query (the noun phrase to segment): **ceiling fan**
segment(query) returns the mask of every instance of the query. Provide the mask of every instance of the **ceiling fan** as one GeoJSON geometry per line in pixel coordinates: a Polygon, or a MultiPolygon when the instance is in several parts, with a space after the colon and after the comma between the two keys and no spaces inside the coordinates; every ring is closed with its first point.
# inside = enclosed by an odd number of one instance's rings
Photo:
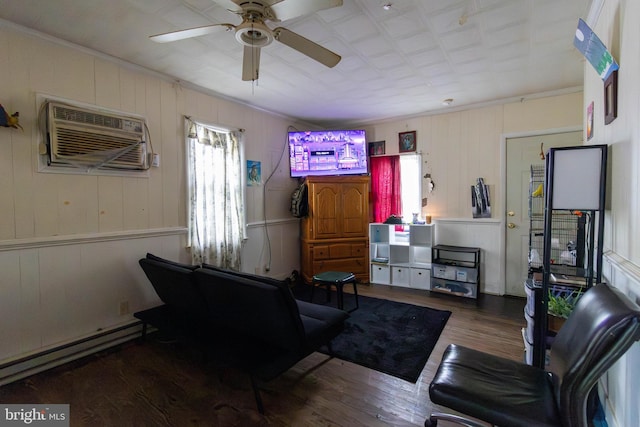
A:
{"type": "Polygon", "coordinates": [[[214,0],[213,1],[242,17],[242,22],[237,25],[228,23],[216,24],[159,34],[150,37],[154,42],[164,43],[211,34],[222,29],[235,32],[235,38],[244,46],[242,74],[242,81],[257,81],[259,74],[260,50],[275,40],[280,42],[319,62],[328,67],[334,67],[342,59],[339,55],[294,32],[282,27],[271,29],[266,25],[265,21],[281,22],[299,16],[343,5],[341,0],[214,0]]]}

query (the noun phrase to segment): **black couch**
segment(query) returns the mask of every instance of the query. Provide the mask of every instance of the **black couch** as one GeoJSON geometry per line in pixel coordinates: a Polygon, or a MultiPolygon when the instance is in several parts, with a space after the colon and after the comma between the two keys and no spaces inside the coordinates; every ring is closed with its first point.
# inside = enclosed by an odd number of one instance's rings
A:
{"type": "Polygon", "coordinates": [[[205,264],[201,267],[187,265],[163,259],[150,253],[138,262],[164,305],[134,313],[145,325],[150,324],[166,334],[187,339],[201,346],[208,357],[224,364],[232,365],[245,371],[250,375],[258,409],[264,411],[256,380],[268,381],[276,377],[324,345],[330,350],[330,341],[343,330],[348,313],[334,308],[296,300],[286,282],[267,277],[232,271],[205,264]]]}

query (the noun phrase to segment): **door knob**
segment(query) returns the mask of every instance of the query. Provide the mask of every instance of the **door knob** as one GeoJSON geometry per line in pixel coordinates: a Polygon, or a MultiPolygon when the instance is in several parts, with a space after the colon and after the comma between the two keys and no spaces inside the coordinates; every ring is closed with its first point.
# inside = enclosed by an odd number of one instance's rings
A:
{"type": "Polygon", "coordinates": [[[507,214],[507,215],[512,217],[515,216],[515,212],[513,211],[509,211],[507,214]]]}
{"type": "Polygon", "coordinates": [[[516,228],[516,224],[512,223],[508,223],[508,227],[509,229],[513,229],[516,228]]]}

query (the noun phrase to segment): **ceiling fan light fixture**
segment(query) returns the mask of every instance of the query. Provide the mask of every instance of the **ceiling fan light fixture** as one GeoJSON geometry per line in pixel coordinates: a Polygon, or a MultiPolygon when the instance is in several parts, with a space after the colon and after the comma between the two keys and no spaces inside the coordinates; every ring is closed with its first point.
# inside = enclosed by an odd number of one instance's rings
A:
{"type": "Polygon", "coordinates": [[[236,27],[235,37],[242,45],[253,47],[263,47],[269,45],[274,39],[272,31],[262,22],[256,21],[245,21],[236,27]]]}
{"type": "Polygon", "coordinates": [[[392,6],[392,3],[386,3],[381,7],[386,11],[387,11],[391,10],[392,6]]]}
{"type": "Polygon", "coordinates": [[[451,105],[452,104],[454,100],[451,98],[447,98],[442,101],[442,105],[447,106],[451,105]]]}

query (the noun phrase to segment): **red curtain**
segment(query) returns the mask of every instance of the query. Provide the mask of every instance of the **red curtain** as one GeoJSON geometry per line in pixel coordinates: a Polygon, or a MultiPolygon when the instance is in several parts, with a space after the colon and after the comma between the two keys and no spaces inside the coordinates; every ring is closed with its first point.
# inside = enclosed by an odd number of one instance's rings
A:
{"type": "Polygon", "coordinates": [[[377,156],[370,158],[371,162],[371,201],[373,212],[373,222],[384,222],[391,215],[401,216],[401,211],[400,162],[399,156],[377,156]]]}

